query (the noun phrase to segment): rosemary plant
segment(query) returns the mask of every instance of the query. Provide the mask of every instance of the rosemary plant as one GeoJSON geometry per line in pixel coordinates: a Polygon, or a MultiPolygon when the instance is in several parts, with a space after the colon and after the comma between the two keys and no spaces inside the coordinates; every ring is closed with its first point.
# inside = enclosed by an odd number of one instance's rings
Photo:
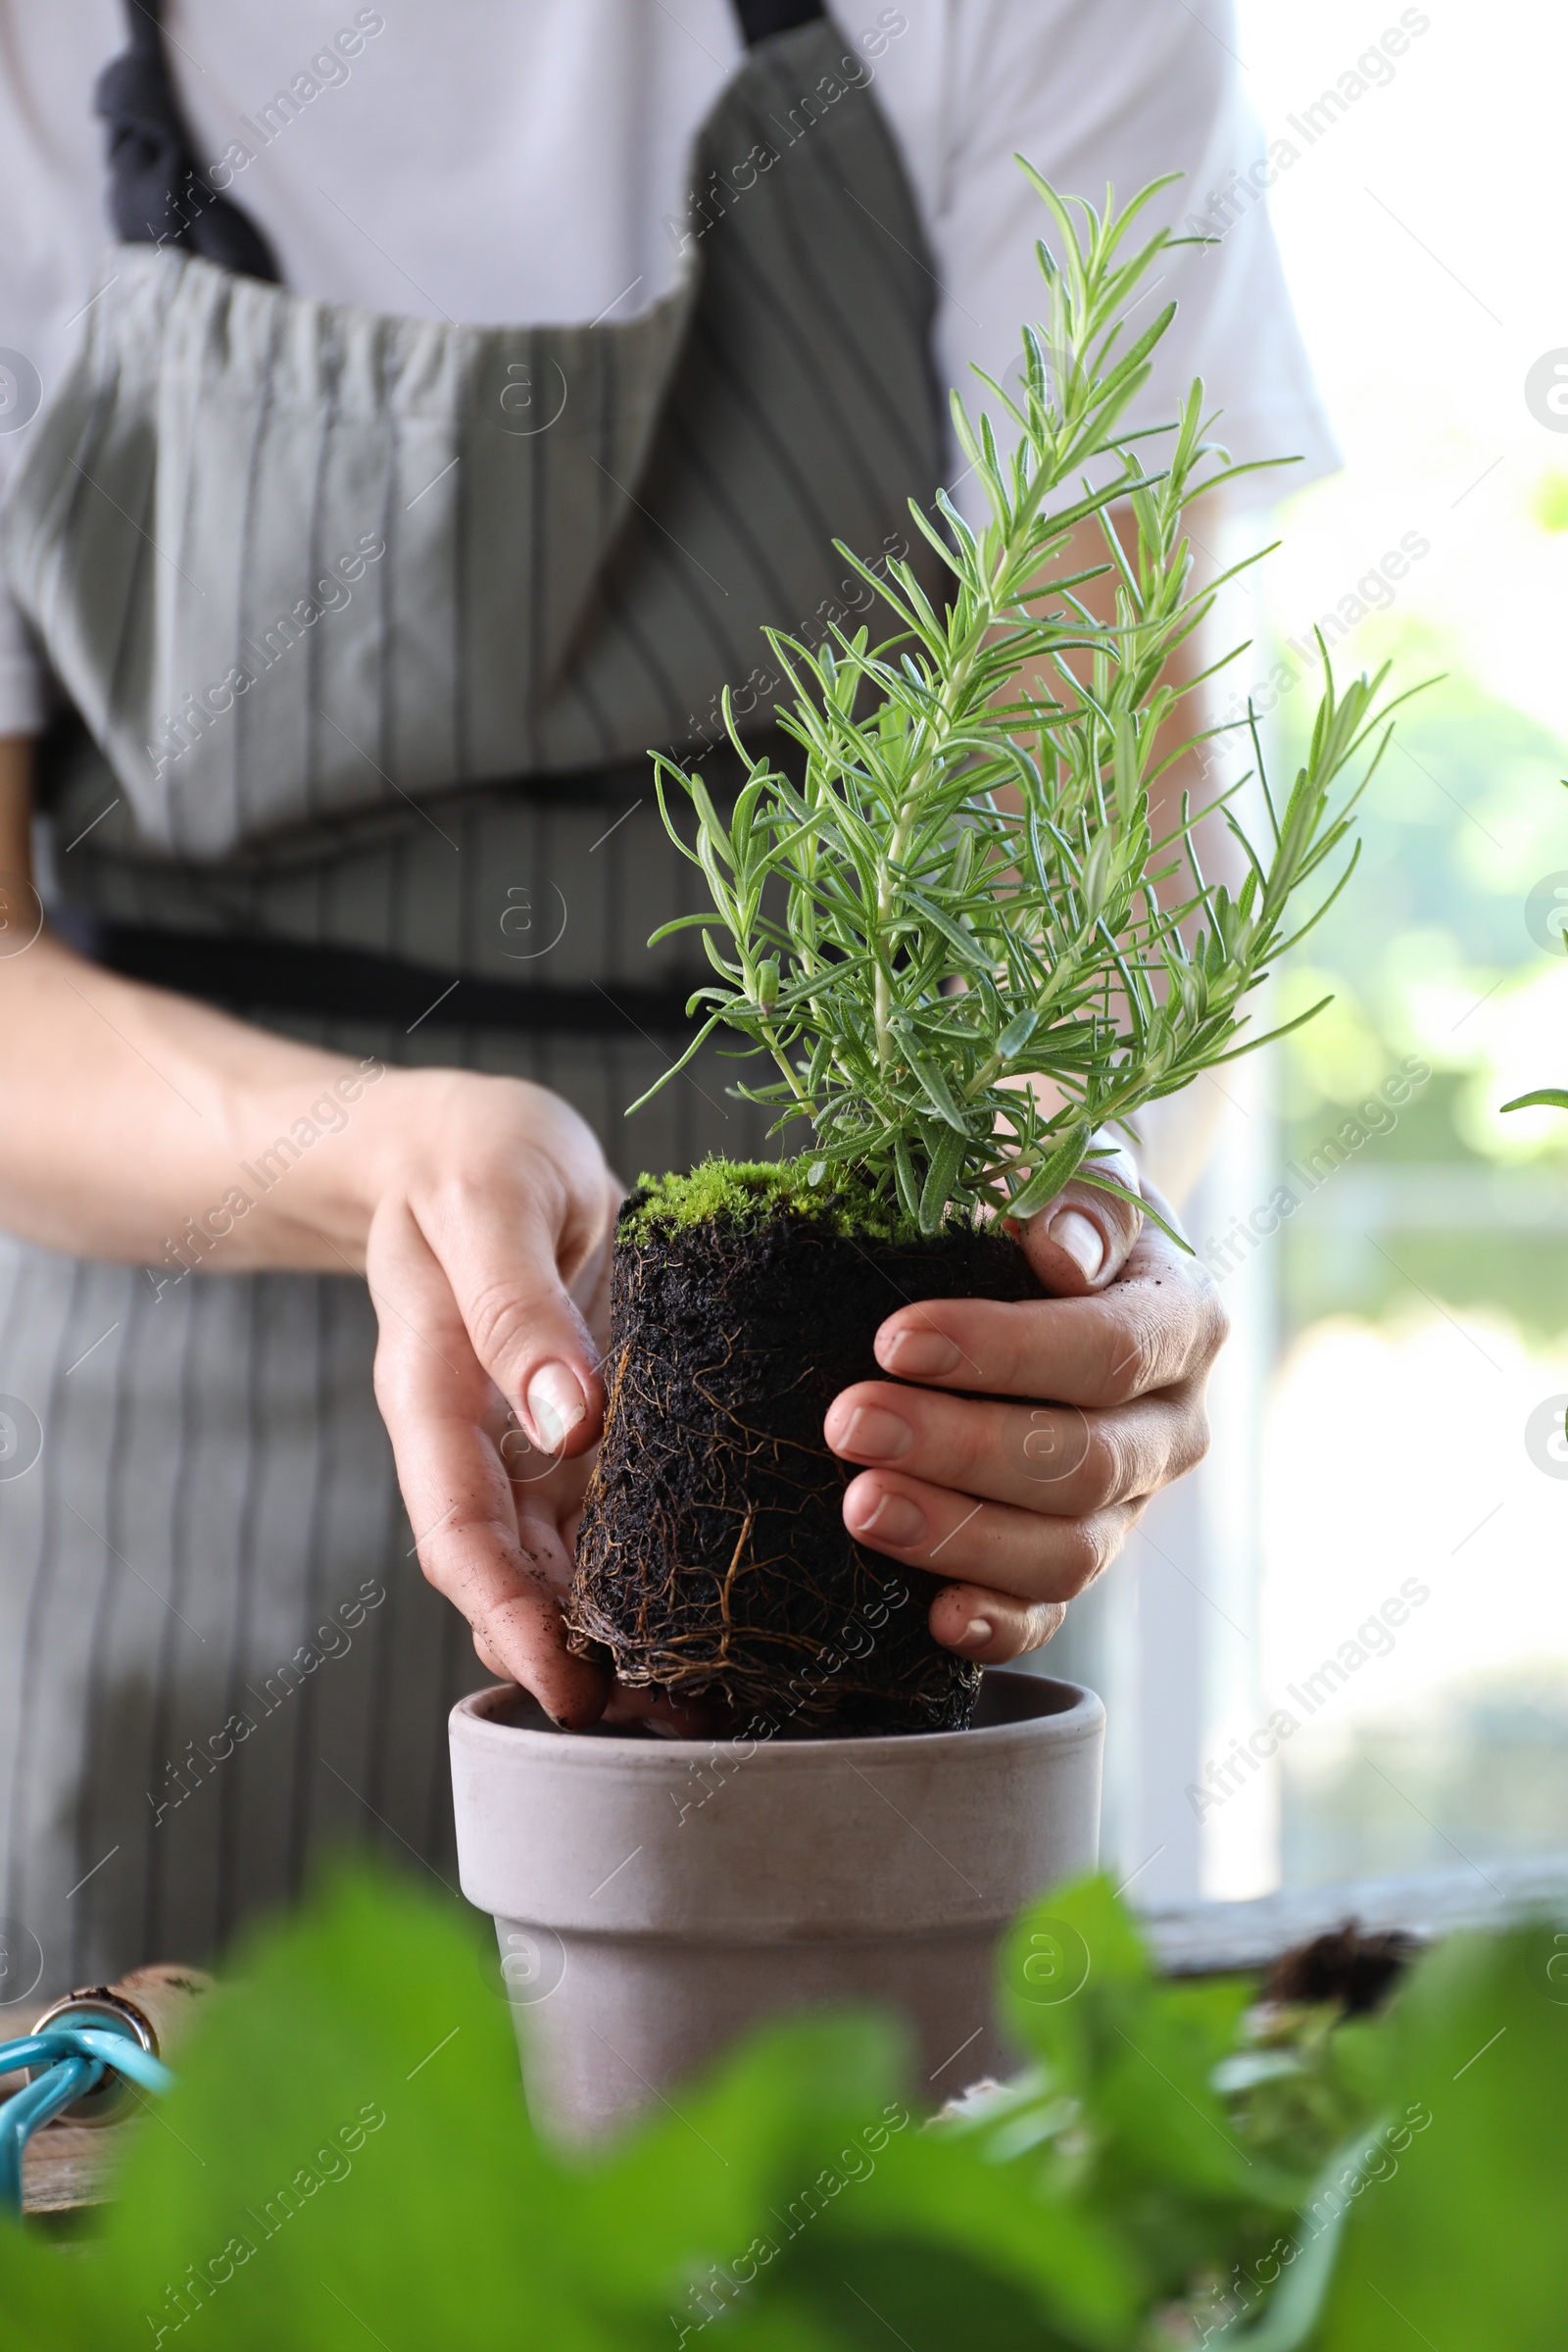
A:
{"type": "Polygon", "coordinates": [[[735,1093],[812,1125],[809,1182],[829,1185],[853,1173],[932,1235],[951,1205],[1028,1215],[1073,1176],[1117,1191],[1096,1164],[1097,1135],[1267,1038],[1247,1036],[1243,1002],[1343,889],[1355,860],[1349,813],[1385,744],[1382,671],[1337,692],[1330,665],[1305,762],[1282,801],[1269,787],[1251,712],[1247,725],[1266,814],[1266,839],[1255,847],[1232,805],[1252,771],[1156,834],[1151,791],[1174,761],[1220,730],[1172,739],[1168,659],[1200,627],[1223,580],[1198,587],[1182,516],[1192,500],[1250,471],[1206,438],[1202,386],[1195,381],[1177,421],[1153,434],[1116,431],[1175,313],[1170,304],[1135,336],[1128,320],[1152,267],[1179,240],[1163,229],[1139,245],[1132,234],[1159,180],[1119,211],[1062,197],[1025,165],[1059,232],[1061,263],[1040,242],[1048,317],[1025,332],[1018,397],[983,376],[1008,425],[1006,454],[990,414],[973,423],[954,394],[956,432],[990,511],[976,533],[942,493],[935,517],[910,510],[952,578],[945,607],[929,601],[907,562],[877,570],[840,548],[891,617],[884,640],[836,628],[819,647],[767,632],[792,696],[777,717],[804,754],[796,772],[746,751],[726,697],[724,721],[747,773],[727,823],[698,774],[658,757],[656,784],[666,828],[704,872],[713,906],[655,934],[699,927],[716,977],[689,1001],[702,1025],[662,1086],[720,1025],[739,1033],[772,1072],[735,1093]],[[1208,808],[1221,809],[1246,861],[1239,890],[1204,879],[1195,834],[1208,808]],[[1065,570],[1071,534],[1088,521],[1103,539],[1103,561],[1065,570]],[[1292,901],[1334,858],[1316,908],[1291,930],[1292,901]],[[1115,617],[1097,620],[1083,591],[1108,572],[1115,617]],[[1335,789],[1374,733],[1381,736],[1356,788],[1335,789]],[[671,808],[683,795],[696,808],[695,846],[687,845],[671,808]]]}

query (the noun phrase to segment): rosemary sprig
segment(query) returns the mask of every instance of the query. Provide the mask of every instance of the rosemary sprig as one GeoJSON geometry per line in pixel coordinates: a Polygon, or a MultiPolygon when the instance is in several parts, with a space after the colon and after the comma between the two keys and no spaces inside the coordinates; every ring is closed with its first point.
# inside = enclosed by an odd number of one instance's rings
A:
{"type": "Polygon", "coordinates": [[[1255,723],[1249,724],[1268,827],[1259,850],[1231,806],[1252,771],[1155,839],[1150,790],[1172,761],[1221,730],[1155,749],[1181,696],[1163,677],[1170,655],[1200,627],[1224,579],[1197,589],[1183,514],[1191,500],[1250,471],[1207,439],[1201,383],[1195,381],[1156,468],[1141,453],[1152,434],[1116,434],[1175,305],[1134,336],[1127,322],[1149,270],[1178,240],[1163,229],[1134,248],[1129,235],[1161,180],[1118,211],[1060,196],[1024,164],[1059,233],[1063,261],[1037,246],[1048,298],[1046,322],[1025,329],[1018,397],[984,377],[1017,438],[1005,454],[989,414],[972,423],[955,393],[956,432],[991,512],[977,534],[942,493],[935,521],[911,502],[912,517],[952,576],[946,607],[932,604],[906,561],[878,570],[840,549],[893,618],[885,642],[837,628],[820,648],[766,632],[793,695],[777,716],[804,755],[796,775],[745,750],[726,695],[724,719],[747,774],[727,823],[698,774],[657,756],[656,782],[666,828],[705,874],[713,906],[659,930],[700,929],[716,977],[690,1000],[703,1024],[664,1085],[718,1026],[739,1032],[777,1074],[733,1091],[813,1127],[813,1183],[853,1166],[933,1234],[951,1203],[1028,1215],[1073,1175],[1116,1189],[1095,1169],[1096,1133],[1268,1039],[1245,1036],[1244,999],[1333,902],[1356,861],[1351,847],[1310,915],[1290,929],[1291,905],[1347,842],[1353,807],[1387,742],[1386,668],[1338,690],[1321,640],[1326,683],[1305,760],[1280,807],[1265,778],[1255,723]],[[1203,879],[1194,833],[1209,808],[1221,809],[1246,862],[1239,890],[1203,879]],[[1088,520],[1103,535],[1104,563],[1068,576],[1060,568],[1073,530],[1088,520]],[[1115,617],[1097,621],[1081,591],[1108,570],[1115,617]],[[1336,795],[1336,783],[1377,736],[1357,786],[1336,795]],[[672,794],[696,809],[695,845],[676,826],[672,794]]]}

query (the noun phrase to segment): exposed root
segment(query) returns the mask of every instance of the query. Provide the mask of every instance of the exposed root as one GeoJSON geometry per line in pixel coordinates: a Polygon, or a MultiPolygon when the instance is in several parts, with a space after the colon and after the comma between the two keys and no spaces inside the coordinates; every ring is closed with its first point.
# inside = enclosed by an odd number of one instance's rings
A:
{"type": "Polygon", "coordinates": [[[905,1300],[962,1296],[1015,1298],[1040,1295],[1021,1250],[1003,1235],[954,1230],[927,1244],[848,1239],[815,1219],[788,1216],[755,1227],[709,1223],[615,1246],[610,1353],[615,1366],[601,1451],[583,1514],[567,1623],[574,1650],[603,1644],[623,1683],[716,1702],[755,1736],[961,1728],[972,1713],[980,1670],[933,1642],[926,1621],[937,1581],[862,1548],[845,1531],[841,1500],[853,1471],[826,1447],[821,1427],[831,1398],[855,1380],[884,1377],[871,1352],[876,1327],[905,1300]]]}

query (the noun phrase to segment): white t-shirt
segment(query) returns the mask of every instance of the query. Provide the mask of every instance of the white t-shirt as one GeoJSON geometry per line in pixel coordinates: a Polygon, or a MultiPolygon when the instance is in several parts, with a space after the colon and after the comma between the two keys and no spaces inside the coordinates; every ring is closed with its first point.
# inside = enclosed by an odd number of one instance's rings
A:
{"type": "MultiPolygon", "coordinates": [[[[635,314],[672,282],[691,138],[745,54],[731,0],[166,0],[166,40],[199,161],[270,238],[287,286],[313,297],[470,323],[574,322],[635,314]]],[[[942,382],[972,388],[971,365],[1004,375],[1041,302],[1034,247],[1047,216],[1012,158],[1023,152],[1056,187],[1102,200],[1108,180],[1123,200],[1159,172],[1186,174],[1151,218],[1178,220],[1264,152],[1236,79],[1229,0],[833,0],[832,16],[892,126],[927,231],[939,290],[934,360],[942,382]]],[[[35,369],[45,402],[79,337],[107,229],[104,126],[90,110],[95,76],[126,39],[120,0],[0,1],[0,343],[35,369]]],[[[1158,295],[1180,305],[1131,424],[1164,422],[1199,373],[1237,458],[1300,454],[1292,486],[1335,464],[1262,204],[1252,205],[1217,245],[1171,254],[1158,295]]],[[[33,731],[44,711],[40,667],[16,611],[0,591],[0,732],[33,731]]],[[[26,440],[26,425],[0,433],[0,493],[26,440]]]]}

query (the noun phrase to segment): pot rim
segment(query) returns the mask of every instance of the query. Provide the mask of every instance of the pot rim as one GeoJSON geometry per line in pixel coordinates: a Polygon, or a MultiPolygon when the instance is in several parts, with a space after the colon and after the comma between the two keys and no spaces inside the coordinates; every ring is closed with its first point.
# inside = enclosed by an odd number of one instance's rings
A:
{"type": "Polygon", "coordinates": [[[1104,1705],[1095,1690],[1063,1679],[994,1668],[985,1670],[984,1685],[1004,1697],[1050,1692],[1070,1694],[1064,1704],[956,1731],[744,1741],[721,1736],[693,1740],[609,1736],[596,1727],[584,1733],[498,1721],[500,1710],[529,1696],[515,1684],[494,1684],[465,1696],[451,1709],[450,1730],[466,1743],[519,1757],[530,1754],[564,1768],[655,1774],[727,1748],[749,1747],[748,1763],[764,1754],[772,1771],[816,1771],[854,1758],[878,1765],[937,1753],[992,1759],[998,1750],[1020,1744],[1069,1746],[1099,1736],[1104,1720],[1104,1705]]]}

